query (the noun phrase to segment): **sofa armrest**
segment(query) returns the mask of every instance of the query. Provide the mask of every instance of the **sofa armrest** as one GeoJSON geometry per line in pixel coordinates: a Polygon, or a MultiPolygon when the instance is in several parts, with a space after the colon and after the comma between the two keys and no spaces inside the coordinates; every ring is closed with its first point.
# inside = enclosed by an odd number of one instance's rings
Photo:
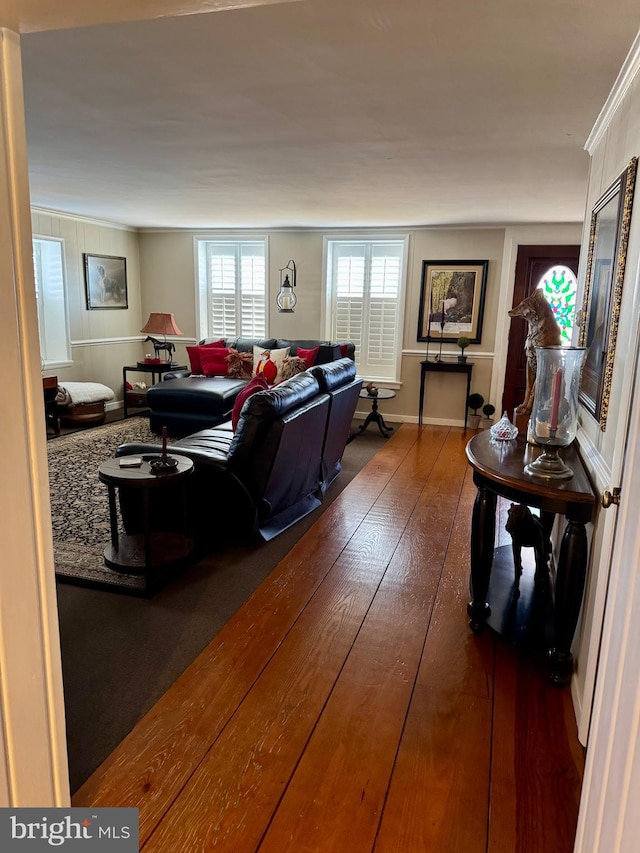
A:
{"type": "Polygon", "coordinates": [[[177,370],[173,371],[169,371],[164,374],[163,381],[182,378],[186,378],[192,375],[190,370],[177,370]]]}

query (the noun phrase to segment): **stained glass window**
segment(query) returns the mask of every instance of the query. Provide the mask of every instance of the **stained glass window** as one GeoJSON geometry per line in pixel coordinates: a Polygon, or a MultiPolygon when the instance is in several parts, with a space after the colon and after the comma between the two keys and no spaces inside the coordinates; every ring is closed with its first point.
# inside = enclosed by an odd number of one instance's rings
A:
{"type": "Polygon", "coordinates": [[[560,264],[551,268],[545,272],[536,287],[542,289],[543,293],[553,310],[557,322],[561,330],[561,342],[563,346],[571,345],[572,332],[575,321],[577,285],[575,274],[567,267],[560,264]]]}

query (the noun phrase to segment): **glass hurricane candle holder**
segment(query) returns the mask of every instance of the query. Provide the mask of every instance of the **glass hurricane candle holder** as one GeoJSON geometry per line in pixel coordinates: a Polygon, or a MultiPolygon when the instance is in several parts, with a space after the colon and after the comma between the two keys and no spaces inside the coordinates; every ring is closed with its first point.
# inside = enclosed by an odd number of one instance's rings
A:
{"type": "Polygon", "coordinates": [[[530,433],[535,443],[543,448],[543,452],[536,460],[525,467],[525,472],[530,475],[554,479],[567,479],[573,476],[573,470],[564,463],[558,454],[559,449],[570,445],[575,438],[577,426],[579,381],[582,363],[586,348],[553,346],[536,348],[537,365],[535,394],[530,423],[530,433]]]}

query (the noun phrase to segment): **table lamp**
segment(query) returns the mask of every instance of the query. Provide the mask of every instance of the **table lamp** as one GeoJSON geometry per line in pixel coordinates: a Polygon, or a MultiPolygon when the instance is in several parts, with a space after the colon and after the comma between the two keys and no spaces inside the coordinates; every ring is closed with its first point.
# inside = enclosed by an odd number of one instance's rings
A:
{"type": "Polygon", "coordinates": [[[144,341],[151,341],[154,348],[155,358],[159,360],[161,351],[166,351],[166,363],[172,363],[172,355],[175,351],[175,344],[166,341],[166,335],[183,335],[176,323],[173,313],[161,313],[151,312],[147,322],[139,332],[149,335],[144,341]],[[163,335],[164,340],[160,341],[152,335],[163,335]]]}

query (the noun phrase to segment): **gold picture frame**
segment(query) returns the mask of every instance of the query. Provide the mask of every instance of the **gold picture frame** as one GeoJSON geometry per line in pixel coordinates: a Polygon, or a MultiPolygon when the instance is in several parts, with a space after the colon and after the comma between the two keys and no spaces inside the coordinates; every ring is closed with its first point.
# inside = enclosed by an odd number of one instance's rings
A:
{"type": "Polygon", "coordinates": [[[579,340],[579,345],[587,348],[580,384],[579,399],[584,408],[594,417],[603,432],[606,427],[618,330],[632,207],[638,158],[634,157],[627,167],[598,200],[592,210],[588,255],[579,340]]]}
{"type": "Polygon", "coordinates": [[[480,343],[481,339],[488,264],[488,260],[434,261],[424,260],[422,266],[417,341],[435,341],[433,340],[455,343],[459,337],[466,336],[471,344],[480,343]]]}

